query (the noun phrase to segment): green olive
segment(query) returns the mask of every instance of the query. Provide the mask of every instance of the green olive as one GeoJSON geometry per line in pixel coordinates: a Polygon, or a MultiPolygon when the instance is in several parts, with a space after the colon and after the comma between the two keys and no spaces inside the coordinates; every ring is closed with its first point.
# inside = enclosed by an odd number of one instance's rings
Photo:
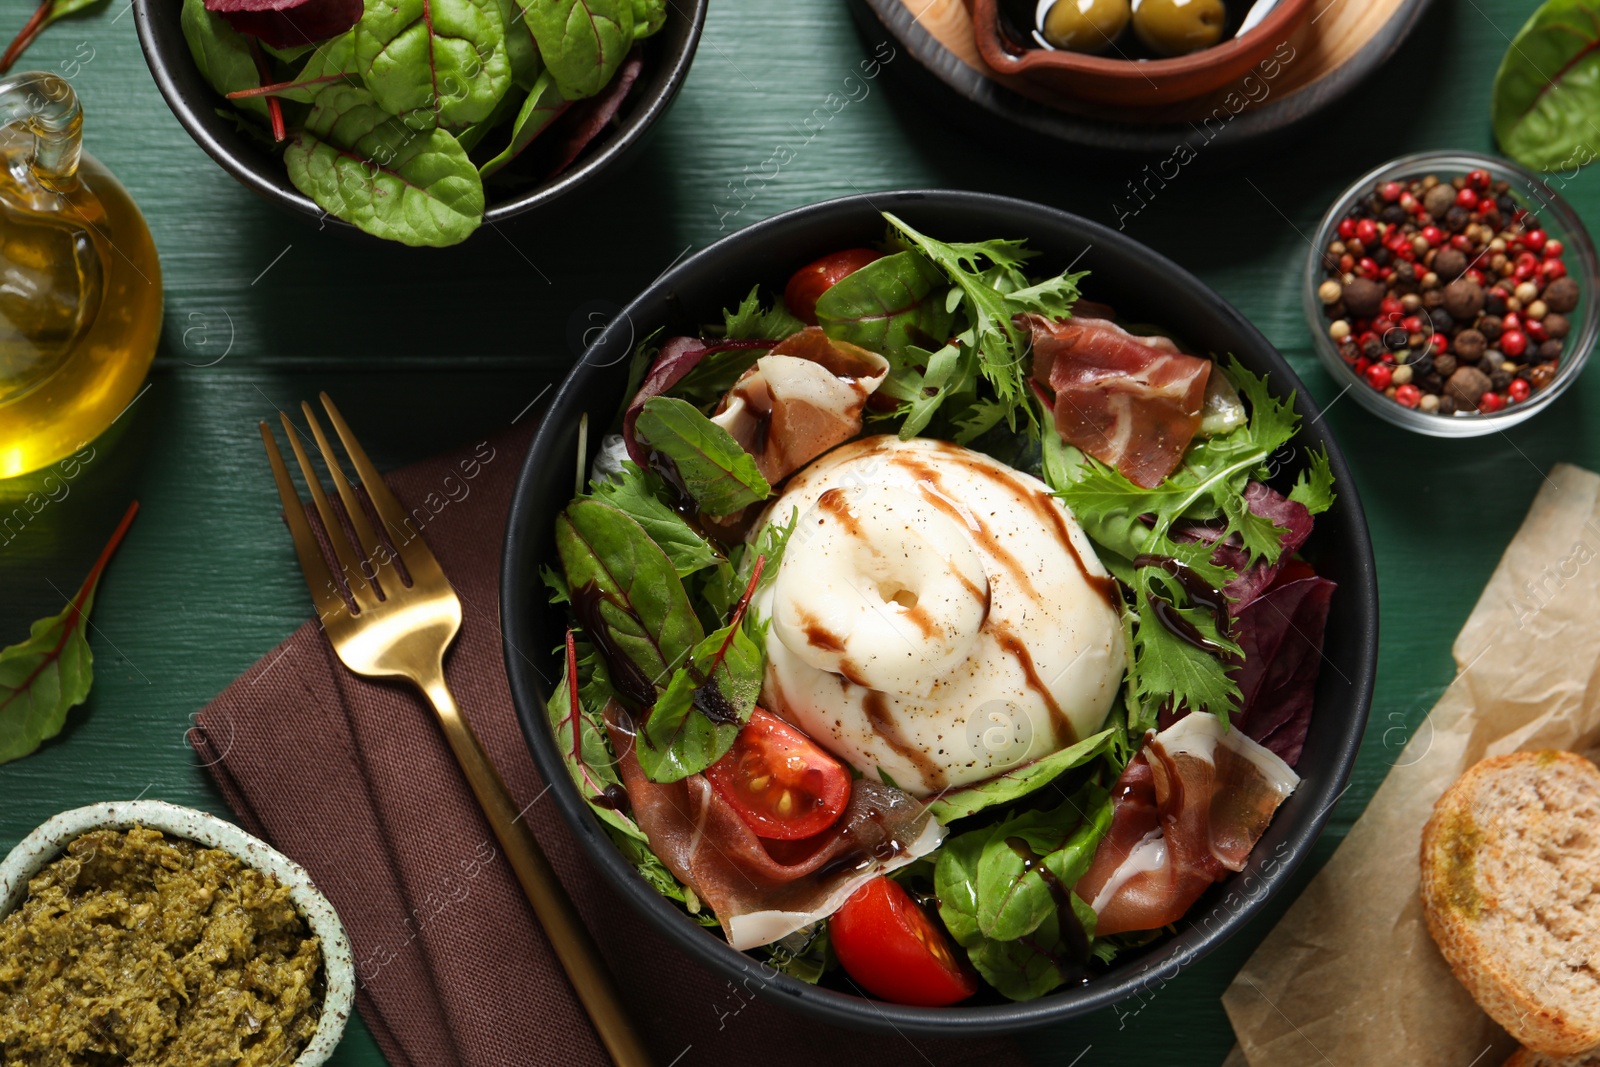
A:
{"type": "Polygon", "coordinates": [[[1153,50],[1167,56],[1182,55],[1215,45],[1220,40],[1227,14],[1223,0],[1135,0],[1133,14],[1134,30],[1140,40],[1153,50]]]}
{"type": "Polygon", "coordinates": [[[1056,0],[1045,15],[1041,27],[1044,38],[1056,48],[1088,53],[1103,51],[1125,29],[1131,14],[1129,0],[1056,0]]]}

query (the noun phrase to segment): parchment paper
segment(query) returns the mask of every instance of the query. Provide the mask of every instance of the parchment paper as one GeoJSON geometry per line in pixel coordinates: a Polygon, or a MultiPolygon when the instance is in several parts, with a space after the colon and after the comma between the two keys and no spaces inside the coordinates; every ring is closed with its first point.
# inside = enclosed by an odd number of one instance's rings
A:
{"type": "Polygon", "coordinates": [[[1466,769],[1484,757],[1523,750],[1571,749],[1595,758],[1600,740],[1600,475],[1562,464],[1553,469],[1452,648],[1459,673],[1411,740],[1347,839],[1233,981],[1222,999],[1240,1043],[1228,1064],[1247,1058],[1251,1067],[1358,1067],[1403,1064],[1413,1067],[1498,1067],[1517,1045],[1483,1013],[1454,978],[1426,929],[1419,900],[1419,837],[1437,799],[1466,769]]]}

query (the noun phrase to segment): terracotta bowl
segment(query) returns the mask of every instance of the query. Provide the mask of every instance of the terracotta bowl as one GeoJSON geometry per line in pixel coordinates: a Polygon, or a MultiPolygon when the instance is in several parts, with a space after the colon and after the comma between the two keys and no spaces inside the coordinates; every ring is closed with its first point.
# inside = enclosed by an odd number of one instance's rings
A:
{"type": "Polygon", "coordinates": [[[1018,33],[1026,34],[1001,8],[1006,0],[966,0],[972,13],[976,43],[984,62],[1000,74],[1019,77],[1060,93],[1121,108],[1170,104],[1223,90],[1247,76],[1260,63],[1271,63],[1274,51],[1283,45],[1309,14],[1311,0],[1281,0],[1261,22],[1245,33],[1185,56],[1144,60],[1049,49],[1018,33]]]}

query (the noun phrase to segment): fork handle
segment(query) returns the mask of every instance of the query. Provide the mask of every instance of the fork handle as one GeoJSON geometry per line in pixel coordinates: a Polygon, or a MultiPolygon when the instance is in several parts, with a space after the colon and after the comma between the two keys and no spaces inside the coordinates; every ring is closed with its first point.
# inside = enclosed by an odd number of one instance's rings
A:
{"type": "Polygon", "coordinates": [[[457,706],[445,682],[442,669],[417,683],[436,710],[447,740],[566,973],[616,1067],[650,1067],[651,1060],[624,1009],[618,991],[596,945],[495,768],[457,706]]]}

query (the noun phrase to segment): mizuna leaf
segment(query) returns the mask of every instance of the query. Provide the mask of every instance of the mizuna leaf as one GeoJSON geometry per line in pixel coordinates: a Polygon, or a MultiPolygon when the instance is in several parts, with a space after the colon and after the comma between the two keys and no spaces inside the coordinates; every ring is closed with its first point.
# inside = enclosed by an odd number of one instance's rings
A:
{"type": "Polygon", "coordinates": [[[304,128],[295,132],[284,153],[292,183],[326,210],[376,236],[412,245],[448,246],[466,239],[481,223],[484,204],[483,189],[477,171],[457,141],[446,130],[415,131],[381,109],[364,88],[334,84],[320,93],[304,128]]]}
{"type": "Polygon", "coordinates": [[[1515,36],[1498,69],[1492,93],[1491,119],[1497,141],[1506,153],[1529,167],[1544,170],[1577,170],[1600,157],[1600,133],[1595,130],[1594,117],[1600,110],[1600,9],[1593,0],[1547,0],[1515,36]]]}
{"type": "Polygon", "coordinates": [[[479,168],[480,176],[486,178],[508,164],[569,107],[570,103],[555,87],[553,78],[548,71],[539,76],[511,127],[511,139],[506,148],[479,168]]]}
{"type": "Polygon", "coordinates": [[[634,42],[634,0],[517,0],[523,11],[528,28],[537,42],[544,62],[562,96],[570,101],[598,94],[609,82],[634,42]]]}
{"type": "Polygon", "coordinates": [[[635,425],[635,434],[642,443],[665,459],[688,495],[704,513],[715,518],[728,515],[767,498],[772,490],[752,459],[726,430],[715,424],[688,402],[674,397],[655,397],[645,403],[635,425]]]}
{"type": "Polygon", "coordinates": [[[448,129],[463,129],[488,117],[512,83],[499,0],[367,0],[365,13],[355,28],[356,56],[363,79],[377,104],[392,115],[404,116],[406,123],[420,129],[433,125],[448,129]]]}
{"type": "MultiPolygon", "coordinates": [[[[235,91],[259,88],[261,82],[246,39],[236,31],[221,17],[206,10],[203,0],[184,0],[180,18],[180,25],[191,53],[202,76],[219,93],[225,96],[235,91]]],[[[266,103],[262,98],[235,100],[234,105],[264,120],[267,116],[266,103]]]]}
{"type": "Polygon", "coordinates": [[[621,511],[600,501],[580,499],[572,503],[557,517],[555,541],[576,613],[586,635],[603,651],[613,686],[636,706],[651,706],[704,635],[703,630],[673,565],[640,524],[621,511]]]}
{"type": "Polygon", "coordinates": [[[0,650],[0,764],[26,756],[62,729],[69,710],[85,701],[92,685],[92,655],[85,633],[98,582],[107,564],[126,533],[139,508],[136,501],[128,509],[76,594],[60,614],[34,622],[27,640],[0,650]]]}

